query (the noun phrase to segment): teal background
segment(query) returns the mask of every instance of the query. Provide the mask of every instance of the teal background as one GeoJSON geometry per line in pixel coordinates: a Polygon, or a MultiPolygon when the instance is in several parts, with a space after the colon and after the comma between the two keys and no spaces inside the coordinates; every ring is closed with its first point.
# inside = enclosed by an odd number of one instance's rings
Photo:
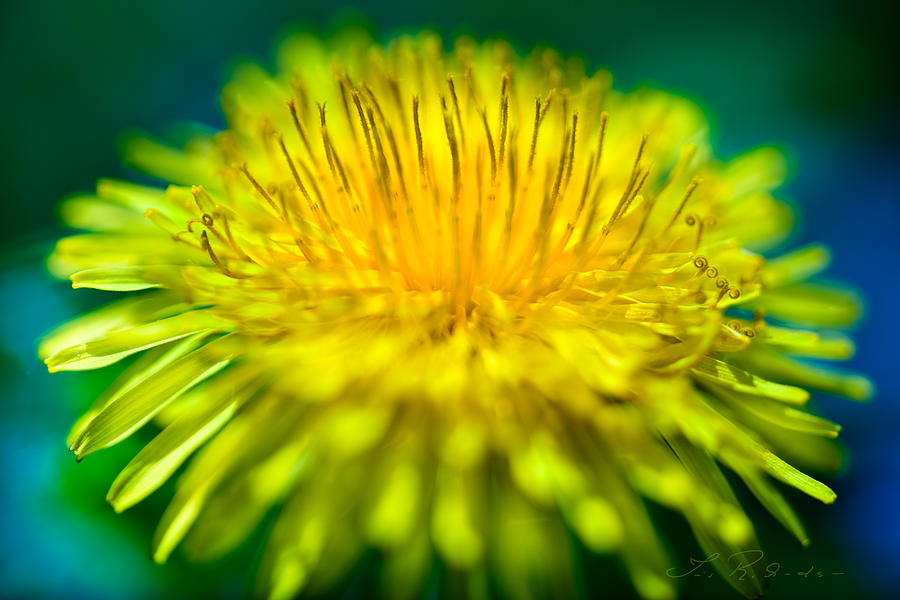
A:
{"type": "MultiPolygon", "coordinates": [[[[681,93],[701,103],[712,120],[715,149],[721,157],[772,142],[787,152],[793,176],[781,193],[799,207],[803,216],[793,244],[824,240],[836,254],[829,276],[859,288],[868,299],[868,315],[855,334],[860,351],[850,366],[871,375],[879,389],[872,404],[861,405],[822,395],[813,401],[822,414],[845,425],[841,436],[849,449],[849,470],[829,480],[840,498],[828,508],[789,491],[813,535],[813,546],[803,550],[753,503],[748,501],[770,559],[795,576],[776,578],[767,598],[887,598],[900,590],[900,450],[896,345],[900,335],[897,317],[900,214],[898,148],[897,12],[891,4],[856,2],[602,2],[598,0],[495,2],[484,0],[427,4],[420,2],[152,2],[42,0],[0,5],[0,203],[0,382],[0,598],[222,598],[246,596],[262,532],[232,556],[214,565],[190,566],[177,554],[165,568],[154,565],[148,555],[153,528],[171,494],[171,486],[117,517],[103,499],[113,476],[150,436],[144,432],[77,465],[63,443],[70,424],[109,381],[110,372],[49,375],[35,357],[36,339],[52,326],[108,298],[105,294],[73,290],[47,276],[41,262],[60,232],[54,207],[63,195],[91,189],[100,176],[138,178],[120,163],[116,145],[122,134],[135,128],[163,136],[179,120],[222,126],[216,97],[235,56],[249,56],[270,64],[277,36],[291,23],[327,33],[354,7],[384,40],[397,32],[427,27],[443,33],[507,37],[521,52],[537,42],[582,55],[590,66],[611,68],[619,90],[647,84],[681,93]],[[813,567],[810,577],[795,575],[813,567]]],[[[609,559],[588,558],[583,569],[589,597],[628,597],[631,588],[609,559]]],[[[684,524],[657,509],[675,560],[682,565],[700,555],[684,524]]],[[[685,578],[684,598],[720,598],[729,591],[718,579],[685,578]]],[[[363,565],[348,583],[344,598],[366,598],[373,582],[372,568],[363,565]]]]}

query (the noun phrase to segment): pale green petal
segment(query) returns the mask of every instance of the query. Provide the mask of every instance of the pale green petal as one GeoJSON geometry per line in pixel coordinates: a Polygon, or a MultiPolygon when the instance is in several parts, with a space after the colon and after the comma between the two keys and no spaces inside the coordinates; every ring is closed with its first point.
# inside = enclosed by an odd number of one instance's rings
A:
{"type": "MultiPolygon", "coordinates": [[[[716,555],[716,559],[711,561],[714,568],[734,587],[749,599],[761,596],[762,567],[754,564],[747,569],[747,576],[742,578],[731,576],[736,565],[733,556],[760,550],[752,527],[720,469],[708,452],[695,446],[679,435],[665,439],[686,469],[699,483],[692,498],[683,509],[706,558],[716,555]]],[[[685,572],[690,569],[675,568],[668,571],[669,576],[685,572]]]]}
{"type": "Polygon", "coordinates": [[[799,466],[821,472],[836,472],[844,461],[844,452],[841,446],[836,440],[818,435],[808,434],[773,426],[761,421],[760,432],[768,444],[778,451],[779,456],[799,466]]]}
{"type": "Polygon", "coordinates": [[[764,398],[748,399],[721,389],[716,389],[713,393],[727,403],[730,408],[745,417],[749,414],[759,419],[753,421],[753,430],[768,431],[767,425],[774,425],[787,430],[825,437],[831,439],[836,438],[840,430],[840,426],[827,420],[790,406],[786,406],[782,403],[764,398]]]}
{"type": "Polygon", "coordinates": [[[63,202],[60,208],[62,220],[70,226],[79,229],[94,231],[103,231],[132,232],[138,234],[152,232],[152,225],[141,213],[137,213],[129,208],[91,196],[78,196],[67,199],[63,202]]]}
{"type": "Polygon", "coordinates": [[[837,495],[826,485],[812,478],[793,467],[770,452],[762,453],[763,466],[767,472],[782,481],[827,504],[833,503],[837,495]]]}
{"type": "Polygon", "coordinates": [[[704,446],[719,459],[737,471],[749,464],[758,466],[776,478],[826,503],[832,502],[835,497],[834,492],[824,484],[804,474],[776,456],[749,432],[708,404],[712,399],[697,395],[691,404],[679,407],[676,414],[685,436],[704,446]],[[714,432],[712,436],[702,434],[709,431],[714,432]]]}
{"type": "Polygon", "coordinates": [[[475,495],[477,488],[476,475],[468,476],[444,469],[439,476],[431,516],[431,527],[432,539],[438,552],[454,568],[465,570],[474,566],[481,561],[485,550],[485,541],[478,520],[475,495]]]}
{"type": "Polygon", "coordinates": [[[310,484],[292,495],[282,510],[269,538],[258,579],[259,588],[257,595],[275,600],[287,600],[295,597],[310,585],[314,571],[321,567],[325,552],[337,523],[343,518],[338,511],[349,500],[338,487],[338,475],[333,468],[324,468],[310,484]]]}
{"type": "Polygon", "coordinates": [[[207,562],[220,558],[238,546],[254,529],[269,509],[278,504],[298,481],[298,467],[309,450],[309,446],[304,439],[299,439],[280,448],[269,456],[260,458],[259,462],[235,473],[222,482],[207,499],[198,518],[185,539],[183,547],[185,553],[192,561],[207,562]],[[221,527],[224,522],[228,522],[228,527],[221,527]]]}
{"type": "Polygon", "coordinates": [[[755,251],[761,251],[772,247],[785,239],[792,228],[795,218],[790,206],[774,199],[767,193],[753,193],[736,200],[727,208],[727,222],[731,224],[732,231],[739,236],[746,248],[755,251]]]}
{"type": "Polygon", "coordinates": [[[624,539],[628,541],[621,549],[621,555],[639,594],[646,600],[674,599],[676,595],[672,580],[666,576],[666,570],[671,564],[658,537],[656,530],[641,500],[627,483],[625,478],[618,468],[609,462],[616,453],[605,443],[598,439],[591,442],[585,440],[582,445],[592,450],[588,457],[594,469],[597,487],[603,491],[624,525],[624,539]]]}
{"type": "Polygon", "coordinates": [[[831,256],[827,248],[821,245],[816,244],[801,248],[767,261],[765,267],[761,270],[759,275],[768,289],[805,280],[823,271],[830,264],[831,256]]]}
{"type": "Polygon", "coordinates": [[[705,450],[696,446],[684,437],[678,436],[665,437],[667,443],[685,467],[698,481],[704,487],[720,498],[732,504],[737,504],[737,498],[712,456],[705,450]]]}
{"type": "Polygon", "coordinates": [[[214,316],[212,312],[205,310],[197,310],[183,313],[143,325],[139,325],[128,329],[113,331],[98,339],[84,343],[59,349],[44,360],[51,372],[70,370],[83,370],[100,368],[116,362],[132,354],[172,341],[198,333],[220,331],[229,326],[227,322],[214,316]]]}
{"type": "Polygon", "coordinates": [[[188,307],[166,292],[160,292],[129,297],[113,302],[64,324],[44,336],[39,345],[38,354],[42,360],[64,349],[101,338],[114,330],[132,328],[145,323],[183,312],[188,307]]]}
{"type": "Polygon", "coordinates": [[[220,352],[217,342],[213,342],[166,366],[154,377],[126,390],[112,401],[87,424],[71,448],[79,459],[95,451],[117,443],[132,433],[153,417],[164,406],[182,393],[226,366],[230,359],[229,353],[220,352]]]}
{"type": "Polygon", "coordinates": [[[574,530],[588,548],[595,552],[606,552],[616,548],[623,542],[623,528],[620,518],[607,500],[598,496],[584,497],[576,503],[572,509],[571,523],[574,530]]]}
{"type": "Polygon", "coordinates": [[[327,417],[327,421],[320,425],[323,433],[323,443],[332,454],[342,459],[348,459],[366,452],[384,436],[390,426],[393,415],[393,407],[387,406],[380,406],[373,404],[367,405],[360,403],[347,403],[337,408],[327,417]]]}
{"type": "MultiPolygon", "coordinates": [[[[170,186],[167,190],[136,184],[131,182],[113,179],[101,179],[97,184],[97,196],[127,208],[142,218],[148,209],[163,210],[173,217],[186,220],[192,216],[185,208],[183,202],[173,201],[174,186],[170,186]]],[[[189,199],[190,194],[189,190],[181,188],[189,199]]]]}
{"type": "Polygon", "coordinates": [[[141,266],[109,267],[92,268],[76,272],[70,276],[74,288],[91,288],[100,290],[126,292],[162,287],[169,287],[166,282],[171,282],[177,277],[178,267],[170,267],[159,265],[150,267],[141,266]]]}
{"type": "Polygon", "coordinates": [[[230,373],[216,378],[209,384],[197,389],[207,399],[205,405],[192,412],[183,414],[145,446],[122,471],[110,487],[107,499],[119,513],[140,501],[161,486],[195,449],[217,432],[243,402],[254,390],[245,380],[247,374],[237,370],[237,375],[230,373]]]}
{"type": "Polygon", "coordinates": [[[809,331],[790,329],[766,324],[759,333],[758,341],[764,344],[777,347],[785,352],[795,355],[832,360],[848,360],[855,354],[855,345],[851,339],[841,334],[832,332],[825,334],[809,331]]]}
{"type": "Polygon", "coordinates": [[[422,485],[420,473],[410,461],[404,462],[397,460],[383,471],[379,488],[374,496],[371,511],[365,521],[364,530],[368,541],[374,545],[384,548],[396,548],[405,544],[412,535],[417,519],[420,515],[422,497],[422,485]]]}
{"type": "Polygon", "coordinates": [[[185,243],[173,243],[171,237],[157,234],[153,232],[141,235],[117,233],[91,233],[72,236],[59,240],[53,253],[48,259],[47,266],[51,273],[60,278],[66,278],[75,272],[87,269],[102,267],[119,267],[158,264],[189,264],[196,261],[200,255],[199,250],[185,243]]]}
{"type": "Polygon", "coordinates": [[[773,190],[783,182],[787,173],[787,165],[783,154],[777,149],[770,147],[763,147],[745,153],[733,159],[726,164],[722,175],[733,183],[735,196],[740,197],[752,192],[773,190]]]}
{"type": "Polygon", "coordinates": [[[530,502],[511,483],[498,478],[492,498],[491,514],[490,565],[495,578],[502,587],[505,597],[514,600],[522,600],[547,597],[577,598],[576,578],[572,568],[573,554],[565,527],[555,510],[539,507],[530,502]]]}
{"type": "Polygon", "coordinates": [[[158,177],[166,181],[187,185],[204,185],[211,188],[220,179],[215,176],[215,164],[209,159],[176,149],[145,138],[135,137],[126,142],[124,152],[126,161],[141,171],[158,177]]]}
{"type": "Polygon", "coordinates": [[[70,431],[67,440],[68,447],[74,447],[76,441],[82,434],[87,426],[101,411],[128,391],[149,380],[156,376],[159,372],[201,345],[208,336],[205,332],[183,338],[175,342],[163,345],[145,352],[117,378],[115,382],[101,395],[88,411],[79,418],[70,431]]]}
{"type": "Polygon", "coordinates": [[[748,303],[747,308],[762,309],[766,315],[801,326],[822,327],[845,327],[858,320],[862,313],[862,303],[856,294],[846,289],[821,284],[799,283],[768,290],[758,298],[748,303]]]}
{"type": "Polygon", "coordinates": [[[433,557],[432,548],[428,534],[423,528],[416,528],[413,536],[406,544],[387,553],[384,560],[384,564],[379,574],[381,595],[386,598],[393,598],[397,600],[413,600],[422,597],[422,589],[429,571],[433,563],[433,557]]]}
{"type": "Polygon", "coordinates": [[[278,401],[278,397],[263,396],[257,398],[231,419],[224,429],[210,441],[190,463],[187,470],[179,480],[176,493],[159,522],[154,539],[153,556],[156,562],[163,563],[189,531],[200,514],[209,497],[231,472],[240,472],[274,452],[282,445],[289,430],[303,439],[303,430],[298,426],[297,417],[299,408],[296,403],[285,406],[278,401]],[[259,436],[260,431],[266,432],[266,436],[259,436]]]}
{"type": "Polygon", "coordinates": [[[710,357],[706,357],[690,371],[703,382],[719,385],[735,391],[747,394],[772,398],[786,403],[802,405],[809,399],[809,393],[804,389],[780,384],[765,380],[751,373],[719,360],[710,357]]]}
{"type": "MultiPolygon", "coordinates": [[[[310,596],[321,596],[327,592],[333,591],[357,562],[365,547],[362,542],[355,522],[341,516],[342,512],[338,512],[330,522],[330,532],[326,539],[325,545],[323,549],[323,559],[313,571],[309,584],[309,590],[310,596]]],[[[344,485],[334,492],[335,496],[346,498],[354,498],[360,488],[356,483],[360,480],[360,473],[348,478],[343,478],[344,485]],[[348,486],[348,479],[356,478],[357,482],[351,482],[348,486]]],[[[344,503],[340,504],[345,514],[352,509],[352,504],[344,503]]]]}
{"type": "Polygon", "coordinates": [[[805,546],[809,544],[809,538],[799,517],[780,492],[770,483],[768,479],[753,468],[746,468],[737,472],[754,495],[767,510],[781,522],[784,527],[789,531],[805,546]]]}
{"type": "Polygon", "coordinates": [[[838,370],[831,367],[816,366],[773,353],[761,352],[753,352],[741,356],[741,362],[754,370],[774,379],[788,383],[824,391],[859,401],[868,400],[874,392],[872,382],[863,376],[838,370]]]}

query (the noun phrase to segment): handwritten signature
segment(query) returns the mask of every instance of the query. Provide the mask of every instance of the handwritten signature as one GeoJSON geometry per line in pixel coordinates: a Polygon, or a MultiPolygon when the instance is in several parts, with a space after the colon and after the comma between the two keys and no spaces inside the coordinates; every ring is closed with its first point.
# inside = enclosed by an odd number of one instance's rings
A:
{"type": "MultiPolygon", "coordinates": [[[[725,567],[722,572],[727,572],[727,576],[740,580],[760,576],[766,579],[789,576],[810,579],[818,579],[833,576],[844,576],[845,572],[821,570],[812,565],[806,570],[791,571],[783,568],[780,562],[774,561],[765,561],[764,551],[758,550],[747,550],[731,554],[725,560],[725,567]],[[760,569],[764,570],[760,575],[756,574],[760,569]]],[[[678,568],[670,568],[665,573],[671,578],[681,578],[689,576],[710,578],[714,575],[711,568],[716,561],[722,560],[722,556],[718,553],[712,553],[704,559],[690,558],[690,568],[680,573],[678,568]]]]}

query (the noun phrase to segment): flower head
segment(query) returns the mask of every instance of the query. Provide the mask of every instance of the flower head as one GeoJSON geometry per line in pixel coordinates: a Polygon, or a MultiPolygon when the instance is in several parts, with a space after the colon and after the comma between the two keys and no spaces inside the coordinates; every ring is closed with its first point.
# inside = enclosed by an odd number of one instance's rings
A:
{"type": "MultiPolygon", "coordinates": [[[[569,530],[592,552],[619,553],[639,593],[649,599],[673,595],[668,562],[643,504],[646,498],[683,512],[703,549],[726,556],[756,546],[753,529],[719,468],[734,470],[767,509],[805,544],[808,535],[772,479],[830,503],[835,493],[778,457],[818,468],[834,466],[837,426],[802,410],[810,386],[861,399],[869,393],[865,379],[811,366],[789,355],[842,360],[853,351],[849,339],[784,326],[841,327],[859,311],[852,294],[802,282],[827,264],[827,251],[814,246],[768,261],[756,253],[790,230],[791,212],[769,194],[784,176],[779,154],[763,148],[722,164],[711,153],[701,111],[683,99],[650,89],[618,94],[605,71],[587,75],[581,61],[539,49],[521,59],[505,43],[458,40],[449,54],[436,36],[402,37],[383,49],[361,34],[345,32],[329,42],[299,35],[282,44],[275,75],[251,64],[239,68],[222,94],[228,129],[213,135],[197,133],[182,149],[134,139],[126,154],[133,165],[172,184],[164,190],[117,181],[100,181],[96,194],[64,203],[67,222],[91,232],[60,240],[50,266],[77,286],[130,293],[125,298],[63,326],[44,340],[40,351],[51,371],[94,369],[140,354],[110,391],[74,425],[69,442],[78,459],[120,441],[153,419],[163,430],[119,473],[108,499],[119,512],[147,497],[190,458],[156,534],[153,558],[163,562],[180,542],[194,559],[211,559],[234,548],[272,507],[281,507],[261,566],[260,591],[277,599],[334,585],[365,548],[377,547],[390,597],[414,596],[435,559],[467,575],[474,590],[493,577],[509,597],[528,597],[540,584],[574,592],[569,530]]],[[[760,578],[729,580],[748,596],[758,594],[760,578]]]]}

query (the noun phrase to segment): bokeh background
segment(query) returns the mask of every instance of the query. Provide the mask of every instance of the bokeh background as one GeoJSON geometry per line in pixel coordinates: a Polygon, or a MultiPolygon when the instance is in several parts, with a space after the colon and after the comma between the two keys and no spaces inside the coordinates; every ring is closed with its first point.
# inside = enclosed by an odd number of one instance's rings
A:
{"type": "MultiPolygon", "coordinates": [[[[36,339],[54,325],[109,298],[102,293],[73,290],[48,276],[42,263],[60,229],[54,207],[63,195],[91,189],[100,176],[137,177],[119,162],[117,140],[134,128],[163,136],[176,121],[222,126],[216,98],[235,56],[250,56],[270,65],[275,41],[288,25],[300,24],[325,33],[344,20],[365,18],[380,39],[426,26],[448,36],[461,33],[508,38],[521,52],[538,42],[581,55],[590,66],[612,69],[618,90],[652,84],[696,99],[709,113],[717,155],[726,158],[751,147],[772,143],[786,151],[793,175],[780,193],[802,211],[801,225],[789,245],[823,240],[836,255],[828,277],[850,283],[867,298],[867,315],[855,334],[860,350],[850,366],[871,376],[878,390],[871,404],[858,404],[822,395],[813,400],[820,413],[843,424],[849,468],[829,480],[839,498],[830,508],[790,492],[814,537],[811,548],[803,549],[749,501],[768,557],[796,576],[775,579],[768,598],[888,598],[900,591],[900,430],[897,365],[900,240],[897,11],[889,3],[843,2],[607,2],[599,0],[420,2],[267,2],[158,0],[151,2],[37,0],[0,3],[0,206],[0,482],[0,598],[229,598],[247,596],[261,532],[233,555],[213,565],[191,566],[177,555],[165,568],[153,564],[148,553],[153,529],[172,486],[118,517],[103,500],[112,477],[150,436],[146,432],[77,466],[63,443],[70,424],[110,379],[110,372],[48,375],[35,356],[36,339]]],[[[610,560],[592,558],[583,568],[590,597],[628,597],[631,588],[610,560]]],[[[684,524],[657,510],[675,560],[682,565],[701,555],[684,524]]],[[[686,598],[720,598],[729,591],[718,579],[685,578],[682,589],[686,598]]],[[[348,584],[345,598],[366,598],[373,576],[363,565],[348,584]]]]}

